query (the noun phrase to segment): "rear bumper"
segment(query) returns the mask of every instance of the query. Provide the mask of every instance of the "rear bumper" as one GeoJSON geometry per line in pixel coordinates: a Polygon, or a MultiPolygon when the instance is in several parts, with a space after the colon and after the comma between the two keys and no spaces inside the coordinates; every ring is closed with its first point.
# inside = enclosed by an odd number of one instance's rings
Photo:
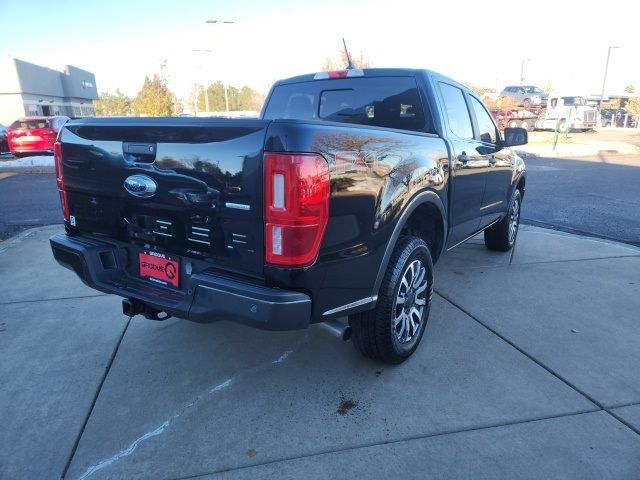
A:
{"type": "Polygon", "coordinates": [[[239,280],[226,278],[207,273],[186,274],[182,265],[182,288],[177,290],[153,284],[130,274],[130,259],[137,258],[137,252],[130,246],[91,237],[79,236],[56,235],[49,239],[54,257],[61,265],[75,272],[88,286],[103,292],[137,300],[156,310],[166,312],[173,316],[203,323],[220,320],[227,320],[266,330],[292,330],[308,328],[311,316],[311,300],[305,293],[276,289],[239,280]]]}
{"type": "Polygon", "coordinates": [[[53,148],[47,148],[37,147],[26,145],[13,145],[9,144],[8,146],[9,150],[13,153],[22,154],[28,153],[35,154],[42,154],[53,155],[53,148]]]}

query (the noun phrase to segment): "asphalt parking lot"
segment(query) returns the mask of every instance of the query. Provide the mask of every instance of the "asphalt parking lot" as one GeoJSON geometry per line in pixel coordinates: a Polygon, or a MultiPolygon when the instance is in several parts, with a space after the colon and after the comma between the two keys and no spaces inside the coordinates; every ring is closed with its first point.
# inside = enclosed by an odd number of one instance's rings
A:
{"type": "Polygon", "coordinates": [[[524,226],[513,254],[486,251],[479,238],[448,253],[436,267],[436,295],[423,343],[414,358],[399,367],[383,366],[360,357],[353,348],[312,327],[305,332],[265,333],[225,322],[201,325],[173,319],[157,322],[121,316],[119,298],[97,294],[53,261],[46,240],[61,227],[51,226],[28,231],[0,245],[0,271],[4,293],[0,303],[0,478],[345,478],[638,478],[640,467],[640,331],[637,313],[640,309],[640,248],[524,226]]]}

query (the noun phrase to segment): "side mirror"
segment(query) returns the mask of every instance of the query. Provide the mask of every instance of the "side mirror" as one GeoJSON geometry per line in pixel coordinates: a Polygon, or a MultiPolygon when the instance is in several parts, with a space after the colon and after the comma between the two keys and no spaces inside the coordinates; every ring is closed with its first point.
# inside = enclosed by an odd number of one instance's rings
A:
{"type": "Polygon", "coordinates": [[[480,137],[480,141],[486,143],[495,143],[492,139],[490,134],[488,133],[482,133],[480,137]]]}
{"type": "Polygon", "coordinates": [[[527,144],[528,140],[528,133],[526,129],[522,128],[514,128],[508,127],[504,129],[504,139],[502,143],[502,147],[508,147],[527,144]]]}

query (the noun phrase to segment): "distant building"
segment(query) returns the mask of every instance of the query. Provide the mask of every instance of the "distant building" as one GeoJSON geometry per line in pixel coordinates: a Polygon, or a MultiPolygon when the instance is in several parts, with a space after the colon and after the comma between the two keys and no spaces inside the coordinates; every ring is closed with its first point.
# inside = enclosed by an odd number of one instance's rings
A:
{"type": "Polygon", "coordinates": [[[32,116],[65,115],[71,117],[78,117],[95,115],[93,102],[98,96],[94,74],[76,67],[67,65],[62,72],[9,57],[0,58],[0,118],[0,124],[9,125],[18,118],[26,116],[32,116]]]}

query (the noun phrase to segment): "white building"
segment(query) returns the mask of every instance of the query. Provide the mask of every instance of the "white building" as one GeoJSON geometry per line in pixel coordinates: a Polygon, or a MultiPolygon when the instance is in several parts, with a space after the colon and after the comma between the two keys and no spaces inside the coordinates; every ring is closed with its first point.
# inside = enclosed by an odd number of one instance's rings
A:
{"type": "Polygon", "coordinates": [[[90,116],[95,114],[93,102],[98,96],[94,74],[76,67],[67,65],[62,72],[9,57],[2,57],[0,61],[0,115],[0,124],[8,125],[20,117],[31,116],[65,115],[71,117],[90,116]]]}

